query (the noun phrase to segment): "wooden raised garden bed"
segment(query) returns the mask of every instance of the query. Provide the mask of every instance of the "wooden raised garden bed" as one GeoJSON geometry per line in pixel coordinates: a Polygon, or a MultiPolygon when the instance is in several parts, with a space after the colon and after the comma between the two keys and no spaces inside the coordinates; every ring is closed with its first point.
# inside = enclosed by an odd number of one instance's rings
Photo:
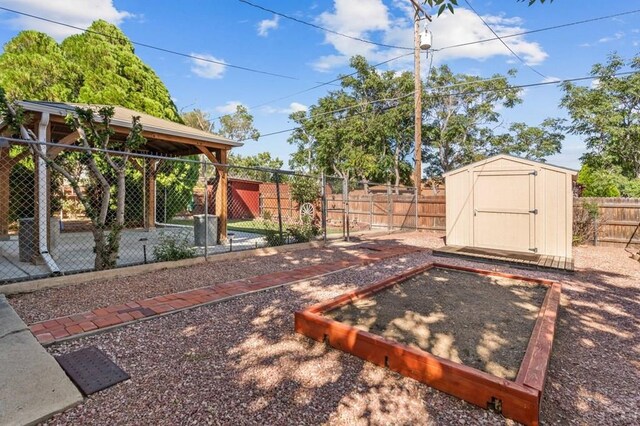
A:
{"type": "Polygon", "coordinates": [[[318,341],[324,341],[334,347],[460,398],[483,408],[493,409],[506,417],[528,425],[537,425],[548,363],[550,358],[562,285],[556,282],[436,263],[429,263],[396,276],[310,307],[295,313],[295,331],[318,341]],[[502,291],[506,298],[494,300],[489,310],[479,301],[475,311],[483,310],[477,321],[469,321],[464,315],[473,317],[475,299],[481,299],[481,293],[468,294],[470,289],[490,294],[493,298],[502,291]],[[456,280],[457,273],[464,298],[455,294],[456,280]],[[469,338],[475,327],[484,327],[475,338],[469,338]],[[471,352],[483,345],[487,346],[480,355],[471,352]],[[453,295],[448,303],[442,296],[450,290],[453,295]],[[451,333],[442,332],[449,326],[457,329],[451,333]],[[416,292],[428,293],[433,285],[433,293],[425,296],[416,292]],[[429,313],[430,304],[439,308],[429,313]],[[444,349],[438,340],[448,342],[444,349]],[[417,313],[423,305],[426,311],[417,313]],[[529,299],[520,299],[527,293],[529,299]],[[507,360],[501,366],[502,357],[507,360]]]}

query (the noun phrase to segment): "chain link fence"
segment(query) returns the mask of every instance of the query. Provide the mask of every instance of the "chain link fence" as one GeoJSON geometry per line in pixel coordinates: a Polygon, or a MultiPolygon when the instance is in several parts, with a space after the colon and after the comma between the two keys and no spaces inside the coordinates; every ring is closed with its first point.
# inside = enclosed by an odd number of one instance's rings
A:
{"type": "Polygon", "coordinates": [[[332,176],[309,176],[287,171],[214,164],[196,156],[177,158],[86,149],[75,146],[15,141],[0,147],[0,284],[66,274],[202,256],[210,256],[221,253],[304,242],[320,238],[347,239],[356,232],[415,229],[417,208],[414,188],[355,182],[332,176]]]}

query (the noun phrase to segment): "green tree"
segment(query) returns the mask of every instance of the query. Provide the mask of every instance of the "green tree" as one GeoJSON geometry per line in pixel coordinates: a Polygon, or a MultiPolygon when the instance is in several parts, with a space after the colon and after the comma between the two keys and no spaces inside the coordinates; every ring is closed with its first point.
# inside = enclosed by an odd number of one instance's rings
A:
{"type": "Polygon", "coordinates": [[[541,161],[547,156],[560,152],[561,146],[564,136],[560,120],[548,118],[543,121],[540,126],[532,126],[519,122],[511,124],[506,133],[498,133],[501,121],[500,108],[512,108],[521,103],[520,90],[511,86],[507,78],[516,75],[514,70],[509,71],[507,76],[496,74],[487,79],[463,74],[454,74],[447,65],[443,65],[432,71],[424,104],[425,123],[423,128],[424,158],[429,176],[435,176],[489,156],[504,153],[541,161]]]}
{"type": "Polygon", "coordinates": [[[234,113],[225,115],[220,118],[220,127],[219,134],[232,140],[241,141],[252,139],[258,141],[260,134],[253,124],[253,116],[248,111],[246,107],[242,105],[237,105],[234,113]]]}
{"type": "Polygon", "coordinates": [[[496,74],[487,79],[464,74],[455,74],[446,64],[432,70],[427,88],[428,92],[424,98],[424,114],[423,150],[427,167],[427,174],[434,176],[480,159],[493,152],[491,143],[493,135],[492,126],[496,127],[500,120],[499,107],[511,108],[522,102],[517,89],[510,86],[508,76],[514,76],[516,71],[512,70],[505,76],[496,74]]]}
{"type": "Polygon", "coordinates": [[[577,181],[583,188],[581,195],[585,197],[621,197],[621,192],[620,188],[624,186],[628,181],[620,172],[620,168],[608,169],[594,169],[586,163],[581,169],[578,175],[577,181]]]}
{"type": "Polygon", "coordinates": [[[67,61],[61,48],[54,39],[43,33],[32,31],[23,31],[4,45],[4,52],[0,57],[0,87],[4,88],[9,99],[18,99],[64,101],[76,100],[81,86],[81,73],[76,65],[67,61]]]}
{"type": "MultiPolygon", "coordinates": [[[[228,158],[228,163],[235,166],[250,168],[263,168],[275,170],[281,169],[283,165],[283,161],[277,157],[272,158],[270,152],[263,152],[255,155],[243,156],[239,154],[230,154],[228,158]]],[[[268,171],[239,168],[235,168],[231,167],[229,171],[231,176],[250,179],[265,182],[274,182],[274,174],[268,171]]],[[[282,176],[280,181],[283,181],[282,176]]]]}
{"type": "MultiPolygon", "coordinates": [[[[454,14],[455,7],[458,7],[458,0],[422,0],[422,3],[431,7],[438,8],[437,14],[440,15],[447,10],[454,14]]],[[[528,2],[529,7],[537,2],[543,4],[548,0],[517,0],[517,2],[528,2]]],[[[553,0],[549,0],[549,4],[553,2],[553,0]]]]}
{"type": "Polygon", "coordinates": [[[212,120],[211,122],[210,114],[206,112],[199,109],[194,109],[194,110],[183,113],[181,115],[184,124],[194,128],[208,132],[213,133],[214,127],[212,120]]]}
{"type": "Polygon", "coordinates": [[[351,58],[351,66],[356,72],[341,79],[342,88],[319,99],[316,105],[311,106],[309,113],[301,112],[292,113],[290,117],[298,126],[293,132],[288,142],[298,147],[290,162],[291,167],[308,172],[319,172],[362,180],[394,181],[396,185],[407,182],[411,167],[406,158],[412,148],[413,132],[413,81],[410,73],[397,74],[391,71],[381,73],[373,67],[361,56],[351,58]]]}
{"type": "MultiPolygon", "coordinates": [[[[137,56],[131,42],[116,26],[100,20],[93,23],[87,32],[69,37],[60,44],[45,34],[33,31],[23,31],[7,43],[0,58],[0,83],[10,99],[21,99],[117,105],[126,107],[171,121],[183,122],[167,89],[154,71],[137,56]]],[[[180,177],[180,190],[168,192],[167,204],[174,211],[184,210],[192,198],[185,193],[191,193],[197,181],[197,172],[195,178],[185,170],[198,166],[172,162],[163,167],[167,181],[171,182],[180,177]]],[[[131,188],[131,193],[140,192],[139,196],[131,199],[139,203],[141,199],[142,173],[126,172],[125,177],[127,187],[131,188]]],[[[98,166],[114,185],[116,177],[106,163],[98,160],[98,166]]],[[[126,217],[141,217],[141,210],[126,202],[126,217]]],[[[64,153],[65,161],[78,161],[77,156],[64,153]]]]}
{"type": "Polygon", "coordinates": [[[640,71],[640,54],[626,62],[619,56],[613,53],[609,58],[607,63],[594,65],[590,74],[599,80],[591,87],[581,86],[571,83],[564,83],[565,94],[560,104],[568,110],[571,122],[567,128],[572,133],[584,137],[587,152],[582,158],[583,162],[596,169],[610,169],[615,166],[620,166],[622,174],[628,178],[640,178],[640,72],[621,77],[614,76],[627,65],[633,70],[640,71]]]}
{"type": "Polygon", "coordinates": [[[561,120],[555,119],[547,119],[542,122],[540,126],[530,126],[521,122],[512,123],[509,128],[509,132],[504,134],[494,136],[492,142],[492,150],[491,154],[505,153],[533,160],[544,162],[546,157],[560,152],[565,135],[562,131],[561,120]]]}
{"type": "Polygon", "coordinates": [[[137,56],[132,43],[117,27],[102,20],[97,20],[89,27],[89,31],[66,38],[60,46],[66,61],[77,65],[81,69],[82,82],[76,102],[109,105],[119,105],[172,121],[181,122],[181,118],[168,91],[156,73],[137,56]]]}

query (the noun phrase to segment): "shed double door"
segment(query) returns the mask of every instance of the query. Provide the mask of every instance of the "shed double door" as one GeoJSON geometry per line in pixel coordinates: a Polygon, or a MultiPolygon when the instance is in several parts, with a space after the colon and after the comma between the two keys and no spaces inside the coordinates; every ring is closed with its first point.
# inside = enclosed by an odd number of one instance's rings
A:
{"type": "Polygon", "coordinates": [[[535,204],[535,181],[537,173],[531,170],[518,170],[514,171],[483,171],[474,173],[473,206],[473,242],[476,247],[490,248],[522,252],[537,252],[535,241],[535,216],[537,212],[535,204]]]}

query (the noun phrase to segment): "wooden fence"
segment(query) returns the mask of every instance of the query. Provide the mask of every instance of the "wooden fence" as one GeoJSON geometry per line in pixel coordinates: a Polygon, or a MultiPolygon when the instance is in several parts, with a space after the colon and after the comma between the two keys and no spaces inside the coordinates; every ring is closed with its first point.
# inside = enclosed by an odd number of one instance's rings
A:
{"type": "MultiPolygon", "coordinates": [[[[349,194],[348,201],[349,220],[351,229],[416,229],[416,219],[418,229],[445,231],[445,199],[444,195],[434,196],[422,196],[418,199],[416,212],[416,200],[414,194],[392,194],[379,193],[375,194],[349,194]]],[[[327,222],[329,227],[342,227],[343,211],[346,207],[342,194],[327,195],[327,222]]]]}
{"type": "MultiPolygon", "coordinates": [[[[597,232],[594,232],[594,238],[590,241],[599,245],[608,246],[623,247],[629,240],[640,222],[640,198],[597,198],[585,197],[585,198],[574,198],[574,212],[578,212],[580,207],[586,203],[592,203],[597,204],[599,213],[597,223],[597,232]]],[[[631,243],[636,247],[640,245],[640,231],[639,229],[631,243]]]]}

